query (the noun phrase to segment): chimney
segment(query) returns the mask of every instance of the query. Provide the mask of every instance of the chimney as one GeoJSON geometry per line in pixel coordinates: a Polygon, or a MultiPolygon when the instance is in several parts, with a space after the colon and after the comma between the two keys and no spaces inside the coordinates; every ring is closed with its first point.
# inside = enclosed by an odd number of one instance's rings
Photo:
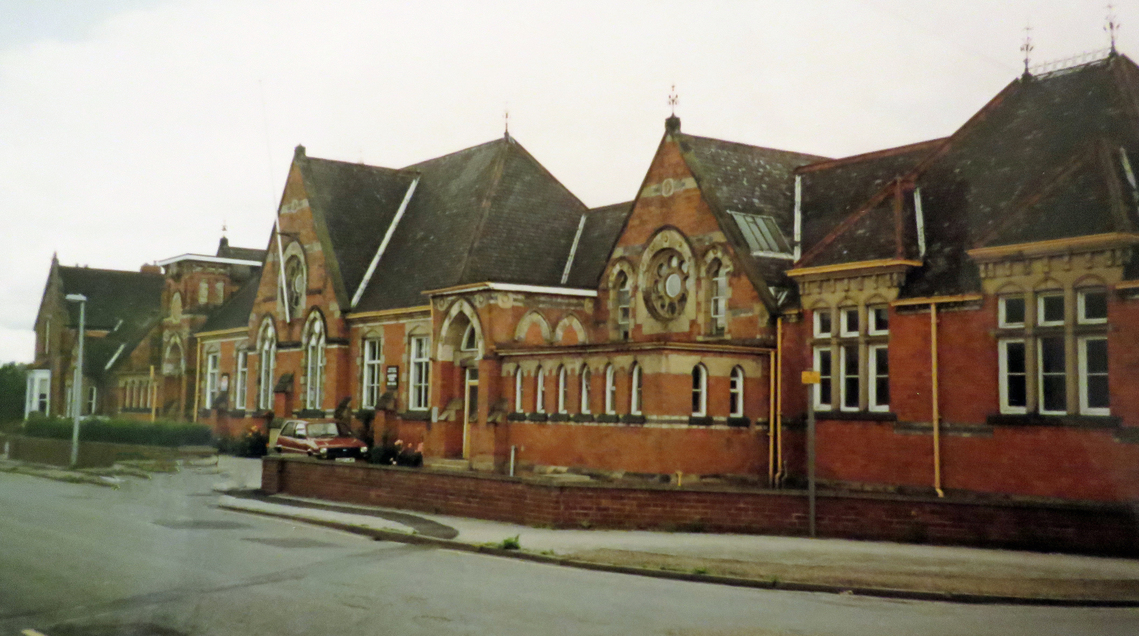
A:
{"type": "Polygon", "coordinates": [[[681,126],[681,122],[679,117],[673,115],[666,119],[666,132],[670,134],[679,133],[681,126]]]}
{"type": "Polygon", "coordinates": [[[303,145],[298,144],[295,148],[294,153],[294,160],[306,158],[306,151],[303,145]]]}
{"type": "Polygon", "coordinates": [[[155,264],[143,264],[140,269],[140,273],[151,274],[162,274],[162,268],[155,264]]]}

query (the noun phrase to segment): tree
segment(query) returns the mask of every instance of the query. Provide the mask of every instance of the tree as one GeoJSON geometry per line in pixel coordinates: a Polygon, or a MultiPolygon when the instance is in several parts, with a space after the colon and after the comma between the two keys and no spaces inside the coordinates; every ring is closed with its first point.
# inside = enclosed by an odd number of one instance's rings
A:
{"type": "Polygon", "coordinates": [[[22,421],[24,414],[26,382],[26,365],[12,362],[0,365],[0,428],[9,423],[22,421]]]}

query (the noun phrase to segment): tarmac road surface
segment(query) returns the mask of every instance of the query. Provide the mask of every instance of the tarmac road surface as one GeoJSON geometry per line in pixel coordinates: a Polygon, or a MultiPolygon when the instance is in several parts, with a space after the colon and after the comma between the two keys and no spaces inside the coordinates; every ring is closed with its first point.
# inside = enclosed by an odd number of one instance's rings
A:
{"type": "Polygon", "coordinates": [[[21,474],[0,473],[0,635],[93,636],[150,635],[353,634],[656,634],[674,636],[747,636],[868,634],[1054,635],[1139,633],[1139,610],[968,605],[750,589],[587,571],[424,547],[381,542],[317,527],[216,509],[212,486],[231,477],[208,467],[143,480],[130,478],[117,489],[51,481],[21,474]]]}

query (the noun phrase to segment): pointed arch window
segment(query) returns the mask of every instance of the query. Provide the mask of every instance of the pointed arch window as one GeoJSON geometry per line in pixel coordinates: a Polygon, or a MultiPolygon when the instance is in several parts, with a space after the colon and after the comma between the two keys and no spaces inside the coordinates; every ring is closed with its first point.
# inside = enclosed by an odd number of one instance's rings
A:
{"type": "Polygon", "coordinates": [[[726,327],[727,281],[726,269],[718,258],[712,261],[708,269],[708,273],[710,285],[709,294],[709,330],[714,335],[721,335],[725,333],[726,327]]]}
{"type": "Polygon", "coordinates": [[[523,372],[521,366],[515,369],[514,378],[514,411],[521,414],[524,410],[523,399],[523,372]]]}
{"type": "Polygon", "coordinates": [[[326,336],[323,321],[318,313],[313,313],[310,318],[307,330],[307,336],[304,344],[305,352],[306,409],[315,410],[322,409],[325,361],[326,336]]]}
{"type": "Polygon", "coordinates": [[[622,271],[617,274],[616,283],[616,320],[618,336],[620,340],[629,340],[631,331],[631,310],[632,300],[630,279],[626,272],[622,271]]]}
{"type": "Polygon", "coordinates": [[[606,367],[605,374],[605,414],[616,414],[616,394],[615,371],[615,367],[611,364],[606,367]]]}
{"type": "Polygon", "coordinates": [[[536,373],[535,409],[535,412],[540,413],[545,413],[545,372],[543,368],[539,366],[536,373]]]}
{"type": "Polygon", "coordinates": [[[630,414],[635,415],[642,415],[643,375],[642,367],[638,364],[634,364],[631,374],[630,399],[630,414]]]}
{"type": "Polygon", "coordinates": [[[276,351],[276,337],[271,320],[266,319],[262,326],[258,344],[259,360],[259,371],[258,375],[259,383],[258,408],[264,410],[271,410],[273,406],[274,375],[276,351]]]}
{"type": "Polygon", "coordinates": [[[692,371],[692,416],[702,417],[706,416],[707,410],[707,373],[706,368],[701,364],[697,364],[692,371]]]}
{"type": "Polygon", "coordinates": [[[460,349],[463,351],[475,351],[478,349],[477,338],[477,333],[473,323],[469,325],[464,333],[460,349]]]}
{"type": "Polygon", "coordinates": [[[580,407],[580,412],[584,414],[591,414],[590,401],[591,371],[587,366],[582,368],[581,376],[580,407]]]}
{"type": "Polygon", "coordinates": [[[744,417],[744,373],[742,367],[736,366],[731,372],[729,388],[729,397],[730,417],[740,418],[744,417]]]}
{"type": "Polygon", "coordinates": [[[558,370],[557,379],[557,412],[561,414],[567,413],[567,371],[564,366],[560,366],[558,370]]]}

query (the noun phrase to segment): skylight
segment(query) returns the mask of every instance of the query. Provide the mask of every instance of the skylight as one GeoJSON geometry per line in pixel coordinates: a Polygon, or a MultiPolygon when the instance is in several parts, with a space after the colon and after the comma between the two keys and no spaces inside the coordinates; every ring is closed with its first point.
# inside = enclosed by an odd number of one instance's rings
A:
{"type": "Polygon", "coordinates": [[[750,214],[735,212],[729,212],[744,236],[753,255],[783,258],[793,258],[791,246],[785,238],[776,222],[771,216],[750,214]]]}

